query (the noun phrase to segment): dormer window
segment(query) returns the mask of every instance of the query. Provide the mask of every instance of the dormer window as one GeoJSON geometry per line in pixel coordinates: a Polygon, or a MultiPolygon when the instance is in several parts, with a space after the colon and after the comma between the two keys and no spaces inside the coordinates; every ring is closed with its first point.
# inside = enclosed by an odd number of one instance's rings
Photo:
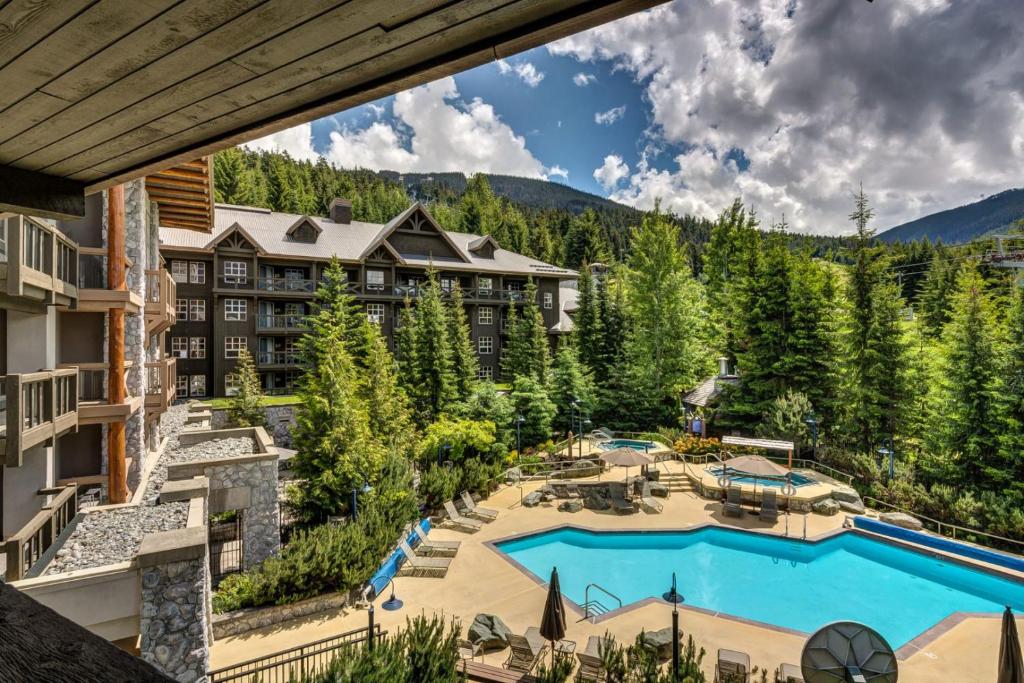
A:
{"type": "Polygon", "coordinates": [[[493,259],[495,250],[499,247],[496,242],[490,235],[486,235],[470,242],[468,249],[475,257],[493,259]]]}
{"type": "Polygon", "coordinates": [[[321,231],[322,230],[307,217],[303,217],[291,226],[286,233],[290,239],[297,242],[310,243],[315,243],[321,231]]]}

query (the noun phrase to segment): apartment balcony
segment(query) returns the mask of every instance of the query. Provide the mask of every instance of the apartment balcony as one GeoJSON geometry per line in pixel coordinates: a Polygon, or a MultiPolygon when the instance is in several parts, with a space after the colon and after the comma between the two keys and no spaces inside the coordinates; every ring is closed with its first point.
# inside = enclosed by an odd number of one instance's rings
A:
{"type": "Polygon", "coordinates": [[[78,373],[68,369],[59,369],[23,374],[10,374],[3,376],[0,385],[3,394],[0,398],[0,429],[4,430],[0,436],[0,450],[4,455],[4,463],[9,467],[21,467],[24,451],[37,445],[49,442],[66,431],[78,428],[78,373]]]}
{"type": "MultiPolygon", "coordinates": [[[[74,363],[62,365],[61,368],[78,369],[78,425],[103,424],[127,421],[129,417],[142,408],[144,401],[143,396],[133,396],[127,386],[127,372],[125,373],[126,381],[126,398],[123,402],[113,403],[108,399],[108,385],[109,363],[74,363]]],[[[125,361],[126,371],[133,366],[133,361],[125,361]]]]}
{"type": "Polygon", "coordinates": [[[146,387],[145,406],[147,418],[160,416],[172,405],[176,397],[176,358],[164,358],[163,360],[145,363],[147,383],[146,387]]]}
{"type": "MultiPolygon", "coordinates": [[[[401,301],[407,298],[415,300],[423,296],[426,288],[421,284],[369,284],[361,282],[348,282],[346,291],[351,295],[362,300],[388,300],[401,301]]],[[[461,293],[465,303],[521,303],[525,300],[523,291],[488,288],[462,288],[461,293]]],[[[451,299],[454,289],[441,288],[441,294],[444,299],[451,299]]]]}
{"type": "Polygon", "coordinates": [[[258,314],[256,318],[256,329],[258,334],[300,334],[306,330],[306,322],[307,316],[304,314],[258,314]]]}
{"type": "Polygon", "coordinates": [[[21,529],[9,537],[4,543],[6,559],[5,581],[9,582],[21,580],[32,568],[55,542],[77,513],[77,485],[70,485],[58,488],[40,490],[38,494],[51,496],[50,501],[42,505],[40,511],[21,529]]]}
{"type": "MultiPolygon", "coordinates": [[[[107,285],[107,248],[79,247],[78,303],[74,310],[82,312],[105,312],[110,309],[124,309],[127,314],[138,314],[143,306],[143,298],[135,292],[127,290],[112,290],[107,285]]],[[[125,258],[126,271],[133,265],[131,259],[125,258]]]]}
{"type": "Polygon", "coordinates": [[[10,296],[45,304],[68,306],[73,304],[78,296],[79,246],[55,227],[32,217],[21,215],[0,216],[0,291],[10,296]]]}
{"type": "Polygon", "coordinates": [[[290,298],[294,297],[309,298],[316,292],[318,280],[280,277],[219,276],[217,280],[216,287],[218,292],[242,292],[259,295],[290,298]]]}
{"type": "Polygon", "coordinates": [[[256,364],[261,369],[284,369],[292,367],[297,367],[300,363],[300,354],[296,351],[258,351],[256,358],[256,364]]]}
{"type": "Polygon", "coordinates": [[[146,287],[145,318],[147,341],[150,336],[159,334],[170,328],[176,320],[176,284],[168,271],[164,269],[146,270],[146,287]]]}

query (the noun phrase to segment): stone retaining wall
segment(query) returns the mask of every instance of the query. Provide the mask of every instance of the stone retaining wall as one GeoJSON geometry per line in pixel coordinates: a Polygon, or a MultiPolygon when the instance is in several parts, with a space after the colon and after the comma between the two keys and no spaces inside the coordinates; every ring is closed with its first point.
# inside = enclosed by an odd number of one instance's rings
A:
{"type": "Polygon", "coordinates": [[[238,635],[260,628],[273,625],[293,619],[334,609],[342,608],[354,603],[357,593],[332,593],[289,604],[237,610],[213,616],[212,631],[215,639],[238,635]]]}
{"type": "MultiPolygon", "coordinates": [[[[290,448],[292,444],[292,431],[296,425],[296,405],[282,405],[280,406],[270,406],[263,408],[268,422],[266,428],[273,439],[274,445],[286,448],[290,448]]],[[[227,428],[229,424],[228,411],[224,409],[213,409],[211,427],[216,430],[227,428]]]]}

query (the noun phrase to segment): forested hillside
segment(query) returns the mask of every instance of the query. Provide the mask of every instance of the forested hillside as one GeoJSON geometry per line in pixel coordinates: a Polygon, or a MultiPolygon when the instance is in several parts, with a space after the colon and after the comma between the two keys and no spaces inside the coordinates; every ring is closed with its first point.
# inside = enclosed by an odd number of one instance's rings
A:
{"type": "Polygon", "coordinates": [[[1007,190],[974,203],[929,215],[894,227],[879,234],[878,239],[889,242],[920,240],[942,241],[948,244],[960,244],[988,234],[1004,232],[1024,217],[1024,188],[1007,190]]]}

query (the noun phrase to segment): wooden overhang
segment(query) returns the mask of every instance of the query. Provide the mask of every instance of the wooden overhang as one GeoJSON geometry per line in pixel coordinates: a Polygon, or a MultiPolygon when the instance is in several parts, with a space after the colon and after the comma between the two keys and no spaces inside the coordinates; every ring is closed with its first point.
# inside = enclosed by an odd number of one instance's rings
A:
{"type": "MultiPolygon", "coordinates": [[[[59,2],[13,0],[0,6],[0,209],[65,219],[84,215],[84,194],[190,163],[220,150],[532,48],[664,2],[660,0],[353,0],[63,0],[59,2]]],[[[180,207],[174,216],[197,215],[180,207]]]]}
{"type": "Polygon", "coordinates": [[[147,193],[150,199],[158,204],[160,215],[160,225],[167,227],[175,227],[211,231],[213,226],[214,199],[212,157],[208,156],[148,175],[145,182],[147,193]]]}

